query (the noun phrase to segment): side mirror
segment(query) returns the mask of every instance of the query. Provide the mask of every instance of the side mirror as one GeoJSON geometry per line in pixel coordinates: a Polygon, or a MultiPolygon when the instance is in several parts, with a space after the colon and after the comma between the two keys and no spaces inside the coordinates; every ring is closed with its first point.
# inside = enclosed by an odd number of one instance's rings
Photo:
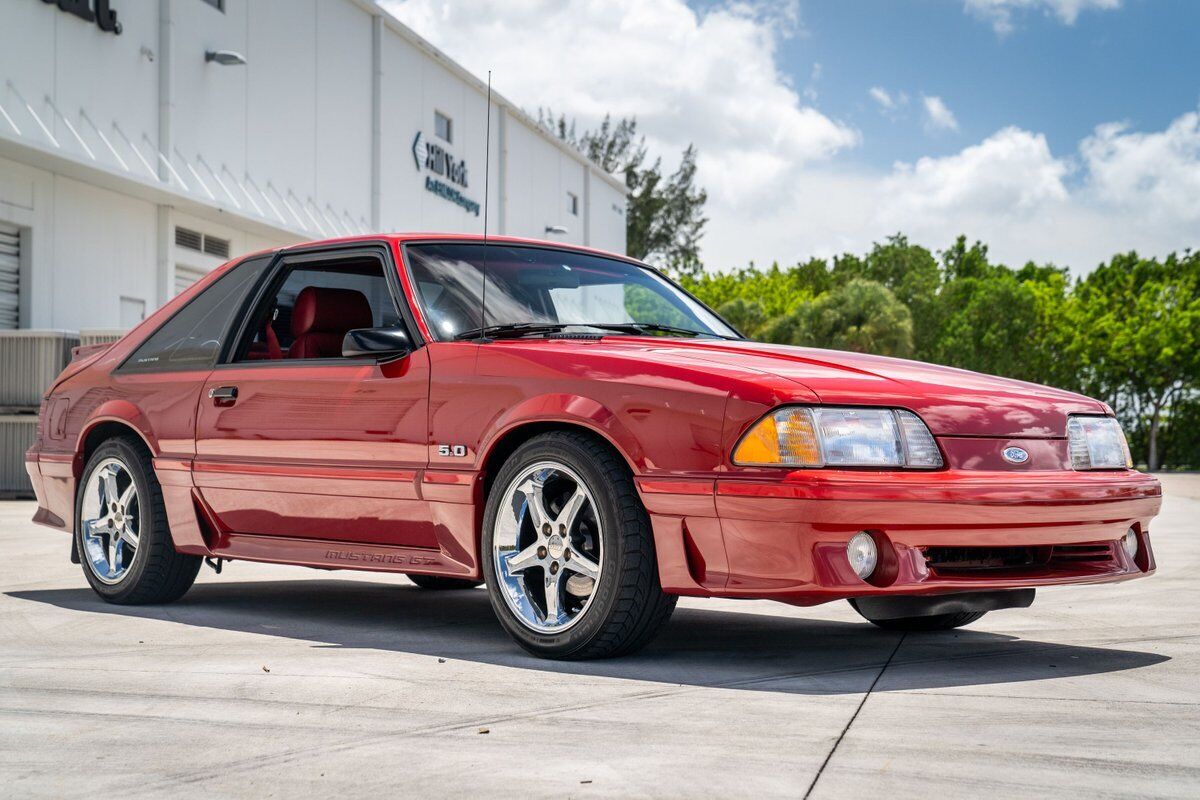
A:
{"type": "Polygon", "coordinates": [[[383,327],[381,328],[367,328],[350,330],[345,336],[342,345],[342,356],[346,358],[398,358],[409,354],[413,349],[412,344],[406,332],[399,327],[383,327]]]}

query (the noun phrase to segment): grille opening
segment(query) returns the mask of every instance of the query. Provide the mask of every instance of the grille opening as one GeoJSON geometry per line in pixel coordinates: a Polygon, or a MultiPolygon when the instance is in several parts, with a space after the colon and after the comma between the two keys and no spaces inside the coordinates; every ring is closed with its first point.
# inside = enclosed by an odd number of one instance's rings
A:
{"type": "Polygon", "coordinates": [[[1111,560],[1113,556],[1113,544],[1108,542],[1096,543],[1073,545],[1054,545],[1052,556],[1052,561],[1064,562],[1081,561],[1085,562],[1094,561],[1104,561],[1111,560]]]}
{"type": "Polygon", "coordinates": [[[1105,566],[1114,562],[1113,542],[1095,542],[1082,544],[1004,547],[929,547],[924,549],[927,566],[933,572],[940,575],[969,575],[989,572],[1024,571],[1085,566],[1105,566]]]}

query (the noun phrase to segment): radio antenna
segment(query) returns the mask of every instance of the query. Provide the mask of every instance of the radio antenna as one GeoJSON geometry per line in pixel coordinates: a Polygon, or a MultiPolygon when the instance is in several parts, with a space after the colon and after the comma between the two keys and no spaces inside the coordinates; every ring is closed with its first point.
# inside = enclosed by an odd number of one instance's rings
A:
{"type": "Polygon", "coordinates": [[[481,314],[479,330],[479,342],[485,343],[490,341],[486,334],[486,294],[488,279],[487,267],[488,223],[488,209],[490,193],[490,139],[491,101],[491,70],[488,70],[487,79],[485,142],[485,193],[483,203],[483,229],[482,258],[483,262],[482,269],[483,284],[481,294],[481,314]]]}

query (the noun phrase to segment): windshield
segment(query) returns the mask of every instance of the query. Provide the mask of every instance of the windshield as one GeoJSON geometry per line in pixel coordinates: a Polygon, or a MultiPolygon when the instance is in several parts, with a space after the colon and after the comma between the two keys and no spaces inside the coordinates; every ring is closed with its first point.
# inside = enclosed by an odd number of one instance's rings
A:
{"type": "Polygon", "coordinates": [[[739,337],[711,311],[651,270],[628,262],[581,253],[545,248],[473,243],[409,244],[406,254],[422,307],[434,333],[440,340],[451,340],[482,327],[517,325],[610,325],[647,326],[650,330],[721,337],[739,337]],[[487,276],[486,321],[480,318],[485,271],[487,276]]]}

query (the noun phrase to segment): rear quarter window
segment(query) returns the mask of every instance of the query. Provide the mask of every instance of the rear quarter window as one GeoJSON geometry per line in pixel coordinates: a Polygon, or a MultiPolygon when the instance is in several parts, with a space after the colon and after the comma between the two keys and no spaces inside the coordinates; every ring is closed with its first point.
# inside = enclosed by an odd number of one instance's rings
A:
{"type": "Polygon", "coordinates": [[[246,260],[233,268],[185,305],[134,351],[118,370],[122,374],[207,369],[214,367],[232,326],[233,318],[243,306],[245,299],[271,264],[271,255],[246,260]]]}

